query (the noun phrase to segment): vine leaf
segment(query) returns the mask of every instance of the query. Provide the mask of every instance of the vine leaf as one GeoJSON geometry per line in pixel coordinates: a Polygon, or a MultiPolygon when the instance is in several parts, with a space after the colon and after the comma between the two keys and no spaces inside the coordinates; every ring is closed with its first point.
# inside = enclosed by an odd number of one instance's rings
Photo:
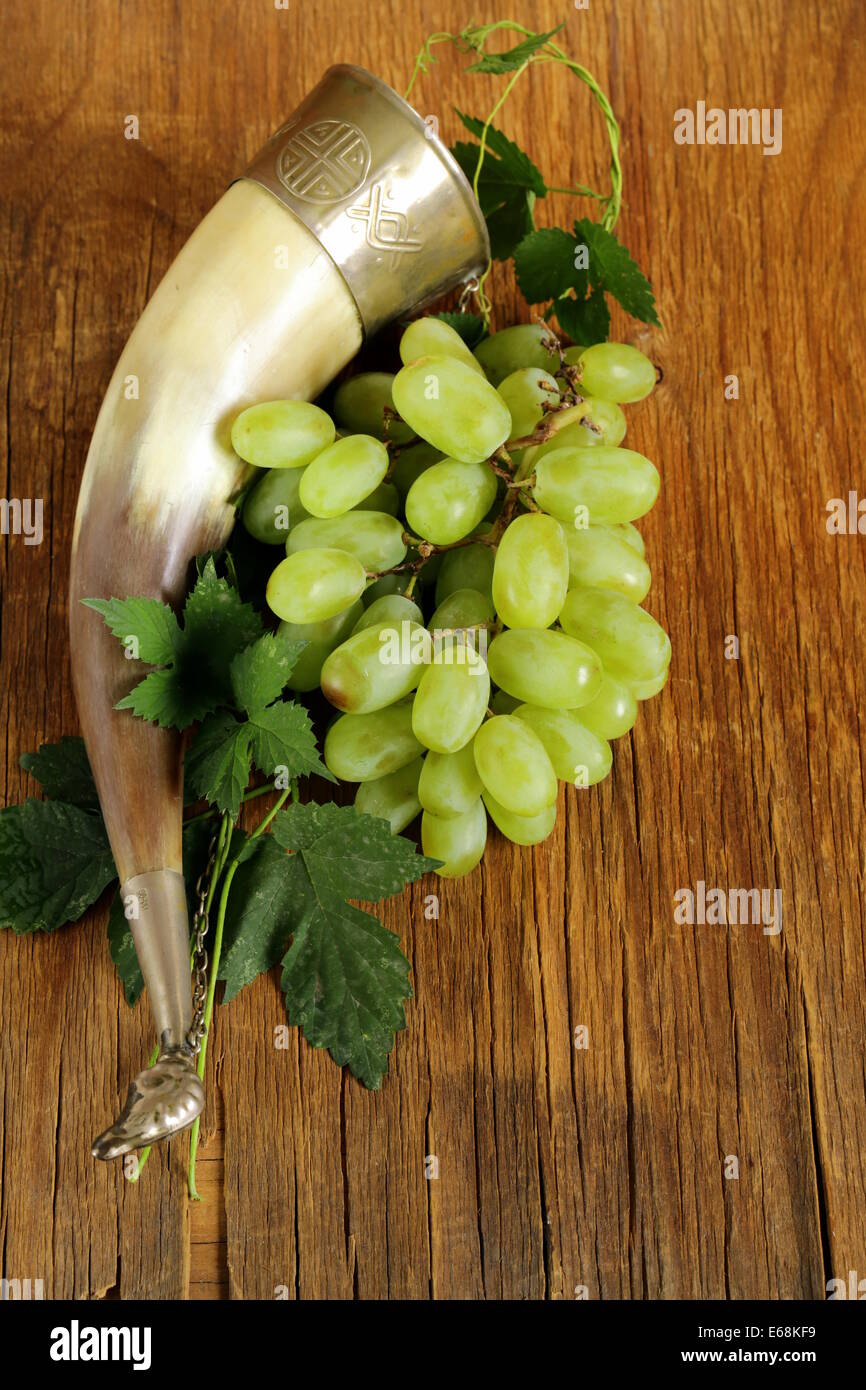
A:
{"type": "Polygon", "coordinates": [[[228,670],[234,703],[249,716],[239,719],[230,710],[218,710],[204,719],[186,755],[186,780],[196,797],[202,797],[236,820],[245,789],[249,782],[253,763],[270,777],[281,771],[286,783],[294,777],[315,773],[334,780],[321,761],[309,716],[299,703],[278,700],[306,642],[268,632],[233,657],[228,670]]]}
{"type": "Polygon", "coordinates": [[[291,937],[291,944],[283,959],[282,986],[290,1022],[301,1027],[310,1045],[328,1048],[338,1065],[346,1065],[367,1087],[378,1089],[396,1033],[405,1026],[404,1001],[410,996],[409,965],[401,951],[398,938],[369,913],[349,904],[347,897],[362,894],[371,900],[391,895],[438,864],[424,856],[406,838],[392,835],[387,821],[331,805],[294,805],[275,816],[268,848],[256,855],[235,877],[241,880],[240,912],[236,921],[234,905],[227,953],[221,968],[233,993],[277,957],[291,937]]]}
{"type": "Polygon", "coordinates": [[[235,656],[230,664],[230,680],[236,704],[252,716],[264,709],[281,695],[300,655],[308,644],[305,640],[291,639],[280,633],[267,632],[235,656]]]}
{"type": "Polygon", "coordinates": [[[555,313],[564,332],[579,346],[589,346],[606,340],[609,332],[610,316],[603,289],[599,285],[585,299],[575,299],[568,297],[557,299],[551,307],[555,313]]]}
{"type": "Polygon", "coordinates": [[[119,889],[112,900],[107,923],[107,933],[110,955],[122,985],[127,1004],[133,1007],[144,988],[144,983],[128,921],[125,914],[122,896],[119,889]]]}
{"type": "Polygon", "coordinates": [[[218,577],[212,555],[207,560],[185,602],[183,629],[168,606],[152,599],[86,599],[82,602],[101,614],[112,632],[121,639],[130,655],[156,667],[117,704],[116,709],[129,709],[138,716],[164,727],[186,728],[231,700],[230,668],[234,657],[262,634],[261,617],[251,605],[243,602],[229,580],[218,577]]]}
{"type": "Polygon", "coordinates": [[[10,928],[19,935],[39,930],[49,932],[78,919],[98,898],[117,875],[101,815],[63,802],[28,800],[23,804],[10,806],[0,811],[0,928],[10,928]]]}
{"type": "Polygon", "coordinates": [[[585,218],[574,222],[575,243],[587,245],[589,260],[589,281],[593,288],[601,288],[612,295],[629,314],[641,321],[660,327],[651,286],[627,250],[612,233],[599,224],[585,218]]]}
{"type": "Polygon", "coordinates": [[[520,291],[530,305],[558,298],[573,289],[581,298],[585,295],[588,284],[588,270],[575,265],[578,248],[577,240],[573,235],[560,228],[543,228],[525,237],[514,250],[515,271],[520,291]]]}
{"type": "MultiPolygon", "coordinates": [[[[546,196],[547,189],[541,172],[524,151],[494,126],[487,129],[484,160],[478,182],[479,202],[487,223],[493,259],[508,260],[521,239],[534,229],[533,211],[536,198],[546,196]]],[[[459,141],[451,150],[469,181],[473,182],[481,146],[459,141]]],[[[484,129],[484,121],[457,111],[458,116],[469,131],[480,139],[484,129]]]]}
{"type": "Polygon", "coordinates": [[[643,321],[659,324],[650,285],[626,250],[612,233],[587,218],[576,222],[573,234],[558,228],[540,229],[525,237],[514,250],[515,271],[520,289],[529,304],[551,300],[544,317],[555,314],[563,330],[576,344],[589,345],[606,340],[611,320],[605,297],[609,292],[630,313],[643,321]]]}
{"type": "Polygon", "coordinates": [[[332,803],[302,805],[295,802],[276,816],[272,829],[278,843],[301,854],[312,879],[320,886],[342,897],[376,901],[389,897],[437,866],[439,862],[419,854],[413,842],[404,836],[392,835],[389,822],[383,818],[359,813],[352,807],[342,807],[332,803]]]}
{"type": "Polygon", "coordinates": [[[466,70],[470,72],[501,74],[516,70],[531,59],[534,54],[557,33],[565,26],[563,22],[549,32],[529,34],[512,49],[499,53],[484,53],[479,61],[470,65],[466,70]]]}
{"type": "Polygon", "coordinates": [[[285,852],[269,834],[257,840],[258,847],[248,860],[239,867],[232,882],[229,913],[225,927],[218,977],[226,982],[224,1004],[233,999],[242,988],[278,963],[284,953],[292,931],[294,883],[289,861],[285,852]]]}
{"type": "Polygon", "coordinates": [[[248,723],[237,720],[231,712],[222,710],[206,717],[185,755],[185,781],[197,798],[203,798],[234,819],[238,816],[242,797],[251,777],[251,737],[248,723]]]}
{"type": "Polygon", "coordinates": [[[98,809],[98,799],[95,784],[82,737],[63,736],[57,743],[41,745],[38,752],[23,753],[19,759],[20,766],[31,774],[42,786],[43,790],[48,797],[90,810],[98,809]]]}

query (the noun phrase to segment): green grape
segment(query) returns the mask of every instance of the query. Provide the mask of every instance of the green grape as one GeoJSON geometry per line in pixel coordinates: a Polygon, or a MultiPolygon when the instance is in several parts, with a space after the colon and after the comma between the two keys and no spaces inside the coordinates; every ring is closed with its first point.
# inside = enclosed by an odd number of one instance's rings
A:
{"type": "Polygon", "coordinates": [[[558,370],[560,365],[558,353],[544,346],[545,342],[553,339],[552,332],[539,324],[523,324],[508,328],[492,335],[482,341],[474,351],[492,385],[497,386],[515,371],[531,367],[541,369],[553,374],[558,370]]]}
{"type": "Polygon", "coordinates": [[[405,498],[415,480],[435,463],[441,461],[443,457],[442,452],[427,443],[421,442],[401,451],[394,462],[391,478],[401,498],[405,498]]]}
{"type": "Polygon", "coordinates": [[[626,683],[652,683],[665,673],[670,662],[671,646],[668,636],[652,616],[627,598],[613,590],[577,588],[570,590],[560,615],[560,622],[565,632],[590,646],[598,655],[607,673],[626,683]]]}
{"type": "Polygon", "coordinates": [[[564,526],[568,553],[569,587],[576,586],[608,588],[618,591],[638,604],[642,602],[650,588],[651,578],[649,567],[631,544],[604,526],[579,528],[564,526]]]}
{"type": "Polygon", "coordinates": [[[407,700],[378,711],[364,714],[343,714],[335,719],[326,733],[323,753],[326,766],[340,781],[367,782],[396,771],[417,759],[425,751],[412,731],[412,702],[407,700]]]}
{"type": "Polygon", "coordinates": [[[475,736],[473,747],[477,771],[486,790],[508,811],[515,815],[536,816],[555,802],[557,793],[556,774],[542,742],[528,724],[512,715],[501,715],[487,719],[475,736]]]}
{"type": "Polygon", "coordinates": [[[469,809],[461,815],[443,819],[424,810],[421,822],[421,836],[423,853],[427,856],[442,861],[436,872],[441,877],[461,877],[470,872],[479,862],[483,855],[487,836],[487,818],[482,800],[479,796],[469,809]]]}
{"type": "Polygon", "coordinates": [[[492,580],[495,558],[494,548],[483,544],[473,544],[444,553],[436,585],[435,600],[438,606],[451,594],[459,589],[472,588],[486,595],[492,594],[492,580]]]}
{"type": "Polygon", "coordinates": [[[403,527],[398,519],[382,512],[353,512],[329,519],[312,518],[299,522],[289,533],[286,547],[288,555],[314,548],[332,548],[344,551],[353,556],[370,572],[388,569],[402,562],[406,554],[406,544],[403,538],[403,527]]]}
{"type": "Polygon", "coordinates": [[[406,630],[390,621],[354,633],[328,656],[323,664],[320,681],[322,692],[332,705],[345,712],[362,714],[382,709],[407,696],[417,685],[425,668],[419,644],[412,642],[412,633],[425,631],[420,625],[409,623],[406,630]]]}
{"type": "Polygon", "coordinates": [[[637,712],[636,698],[628,686],[605,673],[598,692],[592,701],[579,709],[579,721],[601,739],[611,740],[620,737],[629,731],[635,723],[637,712]]]}
{"type": "Polygon", "coordinates": [[[372,602],[361,614],[353,629],[353,633],[370,627],[381,626],[387,623],[398,626],[404,620],[417,625],[423,624],[423,616],[421,610],[413,600],[397,592],[389,594],[383,594],[372,602]]]}
{"type": "Polygon", "coordinates": [[[470,367],[475,371],[481,373],[483,369],[458,332],[443,320],[433,317],[422,317],[409,324],[401,338],[399,348],[401,360],[406,366],[423,357],[438,356],[454,357],[470,367]]]}
{"type": "Polygon", "coordinates": [[[247,462],[263,468],[289,468],[304,467],[333,442],[335,435],[334,423],[326,412],[306,401],[281,400],[255,404],[242,411],[234,421],[231,432],[231,441],[236,453],[247,462]]]}
{"type": "Polygon", "coordinates": [[[507,629],[494,638],[488,649],[487,658],[491,678],[496,685],[523,702],[554,709],[578,708],[593,699],[601,685],[602,665],[594,650],[564,633],[548,629],[507,629]]]}
{"type": "Polygon", "coordinates": [[[431,751],[425,756],[418,786],[418,796],[423,809],[440,818],[449,818],[466,813],[482,793],[482,785],[476,769],[471,740],[456,752],[443,754],[431,751]]]}
{"type": "Polygon", "coordinates": [[[422,808],[418,793],[419,778],[424,760],[420,757],[403,767],[382,777],[359,784],[354,803],[357,812],[389,820],[392,835],[400,834],[415,818],[422,808]]]}
{"type": "Polygon", "coordinates": [[[369,607],[381,597],[394,594],[404,594],[409,578],[408,573],[384,574],[381,578],[370,583],[362,596],[363,603],[365,608],[369,607]]]}
{"type": "Polygon", "coordinates": [[[631,546],[641,558],[645,558],[646,550],[645,541],[639,530],[631,523],[611,524],[605,527],[612,534],[617,536],[631,546]]]}
{"type": "Polygon", "coordinates": [[[490,706],[494,714],[511,714],[522,702],[501,689],[493,697],[490,706]]]}
{"type": "Polygon", "coordinates": [[[600,444],[615,446],[620,444],[626,433],[626,417],[621,407],[616,403],[596,398],[587,397],[578,404],[558,412],[547,421],[553,432],[550,438],[538,446],[535,460],[556,448],[568,446],[584,447],[600,444]]]}
{"type": "Polygon", "coordinates": [[[378,440],[390,440],[397,444],[408,443],[414,436],[413,432],[401,419],[385,415],[386,410],[394,411],[392,392],[394,375],[386,372],[364,372],[347,379],[337,388],[333,400],[334,415],[339,425],[348,433],[374,436],[378,440]]]}
{"type": "Polygon", "coordinates": [[[483,790],[483,801],[490,817],[503,835],[512,842],[522,846],[530,846],[541,842],[546,839],[553,829],[556,819],[556,802],[544,808],[536,816],[525,816],[512,813],[499,803],[488,791],[483,790]]]}
{"type": "MultiPolygon", "coordinates": [[[[545,511],[568,524],[587,517],[594,523],[622,523],[644,515],[654,505],[659,489],[659,474],[651,462],[634,451],[601,445],[588,448],[565,448],[553,451],[534,464],[535,482],[533,493],[537,504],[545,511]]],[[[305,500],[302,483],[301,500],[305,500]]]]}
{"type": "Polygon", "coordinates": [[[531,434],[545,413],[559,402],[560,394],[556,381],[549,373],[539,368],[529,367],[513,372],[500,383],[497,389],[508,407],[511,417],[511,428],[509,439],[519,439],[531,434]]]}
{"type": "Polygon", "coordinates": [[[321,453],[304,471],[299,490],[300,502],[314,517],[325,518],[338,517],[352,509],[382,482],[388,467],[388,455],[384,445],[371,436],[358,434],[339,439],[321,453]]]}
{"type": "MultiPolygon", "coordinates": [[[[614,434],[610,441],[597,436],[580,423],[555,430],[551,437],[539,445],[530,447],[522,451],[522,458],[519,477],[526,477],[535,470],[542,459],[553,453],[567,449],[571,450],[597,447],[601,445],[608,447],[616,447],[613,443],[614,434]]],[[[553,417],[554,422],[559,419],[558,415],[553,417]]]]}
{"type": "Polygon", "coordinates": [[[555,710],[522,703],[513,713],[529,725],[543,743],[558,778],[574,785],[587,786],[594,785],[608,776],[612,765],[612,753],[608,743],[596,735],[582,723],[582,716],[567,710],[555,710]]]}
{"type": "Polygon", "coordinates": [[[359,502],[352,510],[357,511],[373,511],[386,513],[395,517],[399,514],[401,498],[397,490],[391,482],[383,482],[359,502]]]}
{"type": "Polygon", "coordinates": [[[479,463],[491,456],[505,442],[510,429],[511,421],[507,406],[482,375],[454,357],[430,356],[402,368],[395,379],[393,390],[395,401],[402,416],[422,438],[451,458],[466,463],[479,463]]]}
{"type": "Polygon", "coordinates": [[[453,591],[437,607],[428,625],[430,632],[466,629],[493,622],[495,616],[492,600],[486,595],[477,590],[465,588],[453,591]]]}
{"type": "Polygon", "coordinates": [[[298,469],[271,469],[264,473],[251,489],[244,499],[241,517],[245,529],[256,540],[265,544],[285,544],[287,534],[296,523],[308,517],[306,509],[299,503],[298,492],[302,471],[298,469]]]}
{"type": "Polygon", "coordinates": [[[320,622],[304,624],[280,622],[279,633],[293,639],[305,641],[307,645],[300,654],[287,683],[292,690],[303,693],[318,689],[321,669],[325,659],[351,632],[357,619],[363,611],[362,601],[358,598],[353,604],[333,617],[320,622]]]}
{"type": "Polygon", "coordinates": [[[509,524],[502,537],[495,558],[492,592],[494,606],[503,623],[512,628],[547,628],[555,621],[567,594],[569,573],[569,554],[562,526],[552,517],[539,512],[521,515],[509,524]]]}
{"type": "Polygon", "coordinates": [[[650,394],[656,383],[656,373],[652,361],[636,348],[626,344],[605,342],[583,349],[579,356],[580,379],[579,390],[585,389],[589,395],[620,403],[637,402],[650,394]]]}
{"type": "Polygon", "coordinates": [[[490,681],[484,660],[470,644],[453,641],[448,643],[426,668],[420,680],[413,705],[412,726],[416,736],[425,747],[439,753],[454,753],[470,741],[484,718],[490,694],[490,681]]]}
{"type": "Polygon", "coordinates": [[[446,545],[468,536],[482,519],[496,496],[497,486],[496,476],[485,463],[466,463],[447,458],[425,471],[412,486],[405,500],[405,511],[408,525],[417,535],[438,545],[446,545]]]}
{"type": "Polygon", "coordinates": [[[319,622],[334,616],[349,607],[364,590],[366,579],[364,567],[355,557],[342,550],[334,548],[300,550],[287,557],[273,571],[267,585],[266,600],[273,612],[284,621],[303,624],[319,622]]]}
{"type": "Polygon", "coordinates": [[[669,667],[644,680],[634,680],[629,682],[629,687],[636,700],[643,701],[652,698],[659,693],[667,682],[669,674],[669,667]]]}

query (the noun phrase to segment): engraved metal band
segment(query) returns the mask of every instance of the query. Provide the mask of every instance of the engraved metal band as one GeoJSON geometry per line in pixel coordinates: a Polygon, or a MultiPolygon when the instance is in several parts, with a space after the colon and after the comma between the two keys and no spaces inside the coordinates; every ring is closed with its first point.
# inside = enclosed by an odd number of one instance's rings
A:
{"type": "Polygon", "coordinates": [[[427,303],[482,271],[490,260],[486,224],[465,175],[437,135],[433,117],[426,121],[395,92],[363,68],[341,65],[330,68],[283,128],[272,137],[243,175],[271,191],[316,237],[338,267],[354,297],[368,337],[397,315],[427,303]]]}

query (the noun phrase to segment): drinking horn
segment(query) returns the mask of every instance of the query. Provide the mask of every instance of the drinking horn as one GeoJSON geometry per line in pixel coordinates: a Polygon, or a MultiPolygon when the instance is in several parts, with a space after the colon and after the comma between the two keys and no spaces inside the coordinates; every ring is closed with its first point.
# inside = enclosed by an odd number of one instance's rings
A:
{"type": "Polygon", "coordinates": [[[360,67],[334,66],[197,227],[151,298],[124,349],[98,416],[83,475],[74,528],[70,584],[71,663],[78,711],[159,1042],[158,1061],[135,1076],[119,1118],[93,1143],[93,1156],[107,1160],[183,1130],[201,1113],[205,1094],[197,1073],[190,967],[190,939],[182,865],[182,753],[179,735],[114,708],[144,673],[83,599],[145,595],[177,606],[185,596],[192,557],[225,544],[235,516],[230,500],[251,471],[230,448],[231,422],[243,408],[261,399],[313,399],[357,352],[365,336],[477,274],[490,258],[485,223],[468,183],[433,129],[391,89],[360,67]]]}

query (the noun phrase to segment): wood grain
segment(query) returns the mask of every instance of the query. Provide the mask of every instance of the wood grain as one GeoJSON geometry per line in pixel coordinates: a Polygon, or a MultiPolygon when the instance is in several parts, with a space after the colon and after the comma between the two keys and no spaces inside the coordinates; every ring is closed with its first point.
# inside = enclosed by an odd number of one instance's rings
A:
{"type": "MultiPolygon", "coordinates": [[[[554,837],[531,852],[492,837],[482,867],[464,882],[418,884],[380,912],[408,950],[416,993],[381,1093],[369,1094],[293,1034],[287,1051],[275,1049],[273,1028],[284,1018],[276,979],[261,979],[218,1014],[209,1061],[209,1105],[201,1167],[205,1206],[188,1209],[184,1143],[153,1157],[138,1185],[89,1159],[89,1143],[150,1047],[146,1010],[125,1008],[104,941],[104,909],[48,939],[0,938],[1,1238],[4,1277],[41,1277],[50,1296],[425,1298],[822,1298],[827,1279],[866,1271],[863,853],[864,537],[827,534],[825,503],[863,485],[863,118],[858,83],[866,26],[857,2],[630,0],[588,7],[516,0],[509,12],[533,28],[566,22],[563,44],[599,78],[622,122],[625,201],[619,232],[657,288],[663,332],[616,318],[613,332],[646,348],[664,373],[653,399],[629,412],[629,442],[658,461],[663,495],[644,526],[655,581],[648,605],[673,636],[672,681],[615,749],[613,778],[592,792],[563,794],[554,837]],[[783,151],[674,144],[673,111],[696,103],[783,108],[783,151]],[[709,887],[782,889],[783,931],[676,923],[674,893],[702,879],[709,887]],[[739,400],[724,399],[724,377],[738,375],[739,400]],[[740,638],[739,660],[724,659],[728,634],[740,638]],[[438,894],[439,918],[424,916],[428,894],[438,894]]],[[[17,4],[6,21],[9,95],[0,146],[3,186],[2,433],[4,496],[45,498],[45,543],[3,537],[0,562],[6,801],[36,792],[18,766],[18,753],[77,728],[66,651],[67,570],[72,515],[90,431],[115,360],[144,303],[199,218],[329,62],[358,61],[402,88],[423,35],[494,17],[503,7],[472,1],[237,6],[227,3],[17,4]],[[125,115],[139,115],[141,139],[123,139],[125,115]]],[[[557,184],[605,181],[605,136],[580,84],[546,70],[519,84],[501,122],[557,184]]],[[[455,139],[454,104],[482,113],[495,100],[496,80],[464,77],[446,50],[413,99],[455,139]]],[[[500,268],[493,283],[500,327],[528,313],[500,268]]],[[[575,208],[557,194],[538,207],[541,224],[567,223],[575,208]]]]}

